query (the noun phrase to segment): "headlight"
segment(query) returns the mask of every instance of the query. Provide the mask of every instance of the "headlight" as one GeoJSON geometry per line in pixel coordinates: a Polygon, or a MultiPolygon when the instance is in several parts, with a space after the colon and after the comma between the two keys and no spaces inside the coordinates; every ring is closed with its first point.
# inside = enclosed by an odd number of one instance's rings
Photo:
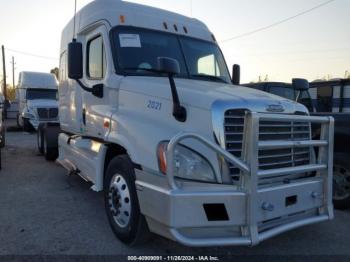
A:
{"type": "Polygon", "coordinates": [[[27,107],[22,114],[22,117],[25,118],[30,119],[34,119],[35,117],[34,108],[30,107],[32,106],[27,106],[27,107]]]}
{"type": "Polygon", "coordinates": [[[33,119],[36,117],[34,115],[28,112],[24,112],[26,113],[23,113],[23,118],[33,119]]]}
{"type": "MultiPolygon", "coordinates": [[[[213,169],[209,162],[200,154],[188,148],[183,146],[177,145],[175,149],[174,160],[174,164],[175,168],[174,172],[174,176],[177,177],[189,180],[193,180],[209,182],[216,182],[215,174],[213,169]]],[[[166,170],[167,166],[166,161],[166,154],[168,142],[162,142],[158,147],[158,158],[159,168],[162,173],[166,175],[166,170]]]]}

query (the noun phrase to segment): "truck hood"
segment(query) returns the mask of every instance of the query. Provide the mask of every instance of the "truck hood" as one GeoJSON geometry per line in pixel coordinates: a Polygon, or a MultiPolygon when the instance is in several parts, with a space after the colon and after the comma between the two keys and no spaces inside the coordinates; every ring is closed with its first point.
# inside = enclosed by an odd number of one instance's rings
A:
{"type": "MultiPolygon", "coordinates": [[[[248,109],[255,112],[268,112],[267,108],[272,105],[282,106],[284,109],[283,113],[294,113],[298,111],[306,113],[309,111],[304,106],[291,100],[258,90],[245,87],[229,85],[230,84],[212,82],[183,79],[175,79],[180,101],[184,106],[201,108],[207,110],[211,110],[214,103],[221,102],[226,104],[232,108],[248,109]]],[[[125,77],[121,84],[121,89],[148,94],[156,94],[156,96],[164,99],[171,100],[171,91],[168,79],[156,77],[125,77]]]]}
{"type": "Polygon", "coordinates": [[[58,101],[50,99],[39,99],[35,100],[27,100],[27,106],[31,108],[57,108],[58,106],[58,101]]]}

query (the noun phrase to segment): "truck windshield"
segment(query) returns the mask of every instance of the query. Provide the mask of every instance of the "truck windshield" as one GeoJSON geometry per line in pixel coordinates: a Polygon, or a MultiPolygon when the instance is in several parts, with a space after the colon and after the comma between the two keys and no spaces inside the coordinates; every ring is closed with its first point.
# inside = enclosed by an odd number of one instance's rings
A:
{"type": "Polygon", "coordinates": [[[179,62],[180,68],[180,74],[176,77],[218,82],[230,83],[230,76],[223,56],[217,44],[210,42],[163,32],[129,27],[117,27],[113,32],[114,49],[116,50],[116,63],[118,71],[125,75],[133,75],[152,76],[157,75],[157,61],[158,57],[167,57],[175,59],[179,62]]]}
{"type": "Polygon", "coordinates": [[[269,92],[276,95],[289,99],[295,101],[296,97],[295,90],[290,86],[272,86],[269,88],[269,92]]]}
{"type": "Polygon", "coordinates": [[[56,90],[42,89],[27,89],[26,95],[26,99],[29,100],[47,99],[52,100],[57,100],[57,92],[56,90]]]}

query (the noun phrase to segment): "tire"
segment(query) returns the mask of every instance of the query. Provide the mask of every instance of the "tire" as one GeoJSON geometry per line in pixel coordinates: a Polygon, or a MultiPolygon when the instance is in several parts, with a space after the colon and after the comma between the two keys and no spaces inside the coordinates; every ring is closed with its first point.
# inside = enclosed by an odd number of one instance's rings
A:
{"type": "Polygon", "coordinates": [[[39,127],[37,133],[37,146],[39,154],[43,155],[44,153],[43,137],[43,134],[42,129],[43,128],[39,127]]]}
{"type": "Polygon", "coordinates": [[[3,126],[2,130],[1,131],[1,135],[0,148],[4,148],[5,147],[5,143],[6,131],[5,132],[6,128],[3,126]]]}
{"type": "Polygon", "coordinates": [[[43,152],[44,156],[47,161],[54,161],[57,159],[58,155],[58,149],[59,148],[50,146],[50,140],[49,142],[50,137],[47,129],[42,129],[42,133],[43,139],[42,141],[43,145],[43,152]]]}
{"type": "Polygon", "coordinates": [[[22,128],[22,126],[20,124],[20,114],[17,114],[17,116],[16,121],[17,119],[16,123],[17,121],[17,126],[18,128],[22,128]]]}
{"type": "Polygon", "coordinates": [[[23,119],[23,131],[26,132],[30,132],[32,131],[32,127],[28,119],[24,118],[23,119]]]}
{"type": "Polygon", "coordinates": [[[117,238],[126,244],[131,246],[143,243],[149,239],[150,233],[145,219],[140,210],[139,203],[136,191],[135,176],[133,165],[130,159],[127,155],[121,155],[112,159],[109,164],[105,175],[104,184],[104,196],[106,213],[111,227],[117,238]]]}
{"type": "Polygon", "coordinates": [[[350,158],[350,154],[342,153],[334,153],[334,159],[333,182],[333,203],[335,208],[341,210],[345,209],[350,208],[350,164],[349,160],[350,158]]]}

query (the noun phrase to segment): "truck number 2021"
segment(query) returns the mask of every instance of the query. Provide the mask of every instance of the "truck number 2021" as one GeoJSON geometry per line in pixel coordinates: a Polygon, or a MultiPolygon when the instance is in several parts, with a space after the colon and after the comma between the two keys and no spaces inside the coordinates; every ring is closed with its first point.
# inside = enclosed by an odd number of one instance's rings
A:
{"type": "Polygon", "coordinates": [[[150,109],[151,109],[155,110],[160,111],[162,107],[162,103],[155,101],[150,101],[152,100],[148,101],[148,103],[147,107],[150,109]]]}

